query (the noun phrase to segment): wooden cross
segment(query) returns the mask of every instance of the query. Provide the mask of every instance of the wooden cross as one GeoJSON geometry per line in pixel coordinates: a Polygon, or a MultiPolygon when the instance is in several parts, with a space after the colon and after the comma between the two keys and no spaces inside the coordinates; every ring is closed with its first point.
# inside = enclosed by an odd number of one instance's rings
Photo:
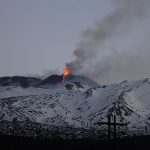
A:
{"type": "Polygon", "coordinates": [[[111,115],[108,115],[108,122],[97,122],[96,124],[100,126],[101,125],[107,125],[108,127],[108,141],[110,141],[111,135],[110,130],[111,132],[111,126],[113,126],[113,130],[114,128],[113,133],[114,144],[114,148],[115,150],[116,140],[116,127],[119,126],[127,126],[127,123],[117,123],[116,120],[116,116],[115,115],[113,116],[114,120],[114,122],[111,122],[111,115]]]}

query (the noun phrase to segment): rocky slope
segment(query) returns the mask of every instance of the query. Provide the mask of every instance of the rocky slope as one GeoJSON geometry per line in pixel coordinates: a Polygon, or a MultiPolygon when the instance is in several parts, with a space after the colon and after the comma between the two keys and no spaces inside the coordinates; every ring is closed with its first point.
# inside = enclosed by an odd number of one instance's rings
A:
{"type": "Polygon", "coordinates": [[[83,129],[94,128],[101,130],[105,130],[107,126],[98,126],[99,122],[107,122],[107,115],[115,115],[118,123],[126,123],[128,127],[119,127],[125,130],[129,131],[128,134],[133,133],[146,134],[150,134],[150,83],[149,79],[140,80],[136,81],[125,81],[119,84],[105,85],[99,85],[92,80],[88,78],[80,76],[73,76],[69,78],[63,83],[60,76],[51,76],[44,80],[35,79],[31,82],[28,80],[25,81],[29,83],[28,86],[24,86],[20,80],[15,80],[9,79],[6,84],[2,84],[2,78],[0,78],[0,122],[8,122],[8,124],[15,122],[31,122],[37,124],[43,125],[47,127],[53,126],[62,127],[60,128],[70,127],[83,129]]]}

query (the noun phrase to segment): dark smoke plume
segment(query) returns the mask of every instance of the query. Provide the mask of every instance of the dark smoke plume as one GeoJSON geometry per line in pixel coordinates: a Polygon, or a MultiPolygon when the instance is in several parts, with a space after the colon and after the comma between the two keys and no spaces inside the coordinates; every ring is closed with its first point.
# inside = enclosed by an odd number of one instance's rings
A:
{"type": "Polygon", "coordinates": [[[82,40],[78,43],[77,47],[74,52],[75,61],[71,62],[67,64],[71,69],[72,73],[77,74],[86,75],[96,80],[101,83],[109,83],[118,82],[122,80],[129,79],[138,79],[142,78],[149,77],[150,73],[150,40],[149,42],[150,36],[150,0],[114,0],[114,10],[110,15],[105,17],[94,25],[94,27],[86,29],[82,34],[82,40]]]}

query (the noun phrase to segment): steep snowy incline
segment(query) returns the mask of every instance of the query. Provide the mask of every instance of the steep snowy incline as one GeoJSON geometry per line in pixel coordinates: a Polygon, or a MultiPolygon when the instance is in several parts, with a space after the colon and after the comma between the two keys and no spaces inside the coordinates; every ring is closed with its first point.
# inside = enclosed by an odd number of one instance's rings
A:
{"type": "MultiPolygon", "coordinates": [[[[84,114],[86,119],[87,118],[88,118],[90,122],[94,123],[98,121],[106,121],[107,119],[108,114],[114,114],[117,116],[117,120],[120,122],[124,122],[128,123],[128,126],[133,127],[137,126],[139,125],[144,126],[149,122],[150,106],[150,99],[149,101],[150,95],[150,84],[149,79],[143,79],[145,80],[133,81],[125,81],[119,84],[115,85],[111,85],[107,87],[106,86],[104,92],[101,88],[98,90],[93,90],[93,95],[87,102],[88,105],[85,107],[90,108],[84,114]],[[106,96],[102,95],[106,92],[106,96]],[[100,92],[103,91],[102,93],[100,92]]],[[[82,105],[79,106],[82,107],[82,105]]]]}

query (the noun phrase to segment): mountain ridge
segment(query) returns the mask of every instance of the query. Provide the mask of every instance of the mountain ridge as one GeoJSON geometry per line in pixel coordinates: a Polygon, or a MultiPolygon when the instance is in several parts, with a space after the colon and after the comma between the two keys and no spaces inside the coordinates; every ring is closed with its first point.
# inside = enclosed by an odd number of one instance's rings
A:
{"type": "MultiPolygon", "coordinates": [[[[15,117],[18,121],[22,121],[29,120],[36,123],[43,124],[58,126],[72,126],[78,128],[90,128],[95,126],[99,122],[107,122],[107,117],[109,114],[116,115],[117,122],[127,123],[128,130],[133,132],[137,134],[137,130],[141,134],[150,134],[147,130],[149,131],[150,127],[150,100],[149,102],[150,94],[150,82],[148,78],[142,80],[130,81],[126,80],[118,84],[104,85],[92,84],[96,82],[89,82],[89,79],[84,77],[80,78],[77,77],[75,81],[74,78],[63,83],[58,83],[55,88],[51,88],[49,82],[45,87],[37,86],[23,88],[20,86],[0,86],[0,121],[8,121],[12,122],[15,117]],[[88,83],[86,84],[86,78],[88,83]],[[91,86],[89,83],[92,83],[91,86]]],[[[97,127],[102,129],[104,127],[97,127]]]]}

